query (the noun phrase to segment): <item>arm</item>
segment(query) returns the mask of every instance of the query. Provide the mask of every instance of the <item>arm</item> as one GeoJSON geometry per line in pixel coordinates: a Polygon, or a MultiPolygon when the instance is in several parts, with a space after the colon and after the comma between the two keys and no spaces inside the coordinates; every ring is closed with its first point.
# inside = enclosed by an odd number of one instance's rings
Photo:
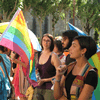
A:
{"type": "MultiPolygon", "coordinates": [[[[62,82],[59,82],[55,81],[54,90],[54,95],[55,99],[60,99],[63,95],[63,85],[65,81],[66,78],[63,74],[61,81],[62,82]]],[[[58,76],[56,76],[56,80],[60,80],[60,77],[58,76]]]]}
{"type": "Polygon", "coordinates": [[[14,63],[22,65],[23,67],[27,68],[27,66],[25,65],[26,64],[21,61],[17,59],[11,59],[14,63]]]}
{"type": "Polygon", "coordinates": [[[85,84],[83,89],[78,99],[79,100],[89,100],[89,98],[94,90],[94,87],[90,85],[86,84],[85,84]]]}
{"type": "MultiPolygon", "coordinates": [[[[57,55],[54,53],[52,55],[51,61],[52,65],[56,68],[55,69],[60,65],[61,65],[61,62],[57,55]]],[[[45,82],[52,81],[52,78],[55,78],[55,76],[50,78],[45,79],[45,82]]]]}
{"type": "MultiPolygon", "coordinates": [[[[53,53],[51,59],[51,63],[55,68],[56,69],[60,64],[61,66],[61,63],[58,57],[55,53],[53,53]]],[[[48,82],[53,80],[51,79],[56,77],[54,76],[50,78],[46,78],[44,79],[38,80],[38,84],[39,86],[43,84],[44,82],[48,82]]]]}
{"type": "Polygon", "coordinates": [[[56,69],[60,64],[61,66],[61,62],[58,56],[56,55],[58,54],[53,53],[52,55],[51,62],[52,64],[55,68],[56,69]]]}
{"type": "Polygon", "coordinates": [[[41,86],[44,82],[48,82],[52,80],[52,78],[55,78],[55,76],[50,78],[41,79],[37,81],[39,86],[41,86]]]}
{"type": "Polygon", "coordinates": [[[66,64],[64,67],[60,68],[58,67],[56,70],[56,79],[54,87],[54,96],[56,99],[60,99],[63,95],[63,88],[66,77],[66,75],[64,75],[65,72],[67,68],[66,64]],[[59,80],[60,80],[61,78],[61,82],[56,81],[59,80]]]}

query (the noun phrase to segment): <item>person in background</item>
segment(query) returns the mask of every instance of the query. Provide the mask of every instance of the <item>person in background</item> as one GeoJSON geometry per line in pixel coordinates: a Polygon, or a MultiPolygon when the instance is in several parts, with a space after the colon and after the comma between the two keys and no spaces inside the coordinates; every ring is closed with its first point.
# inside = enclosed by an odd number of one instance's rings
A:
{"type": "Polygon", "coordinates": [[[13,51],[12,50],[10,54],[12,65],[12,70],[11,68],[12,72],[12,75],[11,75],[13,78],[16,70],[17,64],[13,62],[12,58],[13,59],[18,59],[19,57],[19,55],[13,51]]]}
{"type": "Polygon", "coordinates": [[[42,38],[41,44],[42,48],[42,51],[38,60],[38,62],[36,66],[36,70],[37,69],[39,74],[37,75],[41,77],[37,79],[40,79],[36,82],[38,82],[38,85],[35,89],[33,97],[33,100],[55,100],[53,94],[53,90],[51,90],[51,88],[53,84],[51,82],[52,78],[54,78],[56,74],[56,69],[61,63],[57,55],[57,53],[56,55],[53,51],[54,47],[54,41],[52,35],[48,34],[44,34],[42,38]]]}
{"type": "Polygon", "coordinates": [[[58,56],[62,64],[65,64],[65,61],[66,57],[64,53],[63,54],[63,49],[62,45],[61,40],[57,40],[57,38],[54,42],[54,50],[53,50],[58,56]]]}
{"type": "Polygon", "coordinates": [[[92,98],[92,94],[93,92],[96,88],[98,82],[98,78],[97,69],[91,66],[88,61],[89,58],[96,53],[97,49],[96,43],[95,42],[91,37],[87,36],[79,36],[75,37],[70,48],[69,49],[70,58],[72,58],[76,60],[75,62],[71,63],[66,67],[66,66],[62,68],[57,68],[56,73],[56,77],[54,89],[54,96],[56,99],[65,100],[91,100],[92,98]],[[66,91],[66,93],[64,92],[63,94],[63,87],[65,87],[66,91]],[[62,80],[61,78],[62,76],[62,80]]]}
{"type": "MultiPolygon", "coordinates": [[[[5,98],[2,100],[7,100],[8,96],[8,95],[10,92],[11,88],[10,83],[5,70],[4,66],[2,62],[0,62],[0,68],[1,66],[0,74],[2,70],[4,73],[3,77],[4,75],[5,77],[4,78],[5,88],[6,90],[4,94],[5,98]]],[[[4,63],[5,63],[6,67],[9,77],[10,77],[11,61],[10,63],[10,61],[9,57],[8,57],[6,53],[5,55],[6,50],[4,49],[6,48],[0,45],[0,55],[3,59],[4,63]]],[[[0,98],[2,98],[1,96],[0,98]]]]}
{"type": "Polygon", "coordinates": [[[71,58],[70,59],[69,49],[73,40],[74,37],[79,35],[78,34],[76,31],[72,30],[68,30],[62,33],[62,44],[64,51],[64,53],[66,57],[65,64],[67,65],[74,61],[76,60],[71,58]]]}
{"type": "Polygon", "coordinates": [[[22,67],[24,75],[26,75],[26,69],[27,69],[25,63],[22,61],[21,57],[15,52],[14,51],[11,51],[11,60],[13,64],[13,72],[14,72],[14,77],[13,77],[13,81],[12,82],[13,85],[14,85],[14,91],[15,91],[15,99],[17,99],[20,98],[20,100],[26,100],[26,98],[24,94],[20,93],[20,89],[19,89],[19,70],[20,70],[20,67],[22,67]],[[20,66],[21,65],[21,66],[20,66]]]}
{"type": "Polygon", "coordinates": [[[4,46],[5,52],[3,53],[7,54],[8,57],[10,57],[11,50],[5,47],[4,46]]]}

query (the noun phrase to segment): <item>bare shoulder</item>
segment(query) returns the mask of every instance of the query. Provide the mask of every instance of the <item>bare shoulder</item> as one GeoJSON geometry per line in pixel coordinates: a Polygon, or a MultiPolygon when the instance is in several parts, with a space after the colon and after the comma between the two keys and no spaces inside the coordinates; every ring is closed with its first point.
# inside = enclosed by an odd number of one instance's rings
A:
{"type": "Polygon", "coordinates": [[[52,51],[52,55],[51,62],[56,68],[61,64],[60,59],[59,59],[57,54],[53,52],[52,51]]]}
{"type": "Polygon", "coordinates": [[[54,52],[52,52],[52,60],[59,60],[59,59],[58,55],[54,52]]]}
{"type": "Polygon", "coordinates": [[[52,58],[58,58],[58,55],[54,52],[52,52],[52,58]]]}

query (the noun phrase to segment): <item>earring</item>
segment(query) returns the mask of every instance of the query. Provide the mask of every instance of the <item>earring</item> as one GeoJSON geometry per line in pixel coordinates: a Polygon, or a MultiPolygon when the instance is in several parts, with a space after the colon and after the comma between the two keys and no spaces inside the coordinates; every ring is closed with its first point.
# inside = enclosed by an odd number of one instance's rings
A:
{"type": "Polygon", "coordinates": [[[83,54],[81,54],[81,57],[85,55],[83,54]]]}

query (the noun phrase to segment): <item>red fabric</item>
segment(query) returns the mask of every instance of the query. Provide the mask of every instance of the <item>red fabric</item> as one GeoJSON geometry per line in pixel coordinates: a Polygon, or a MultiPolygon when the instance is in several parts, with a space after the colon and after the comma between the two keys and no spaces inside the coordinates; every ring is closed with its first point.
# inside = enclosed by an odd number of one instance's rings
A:
{"type": "MultiPolygon", "coordinates": [[[[21,94],[19,88],[19,64],[17,64],[17,66],[14,78],[13,82],[15,91],[15,95],[17,98],[17,96],[21,97],[25,97],[25,95],[21,94]]],[[[22,67],[24,73],[26,76],[26,68],[24,67],[22,67]]]]}

